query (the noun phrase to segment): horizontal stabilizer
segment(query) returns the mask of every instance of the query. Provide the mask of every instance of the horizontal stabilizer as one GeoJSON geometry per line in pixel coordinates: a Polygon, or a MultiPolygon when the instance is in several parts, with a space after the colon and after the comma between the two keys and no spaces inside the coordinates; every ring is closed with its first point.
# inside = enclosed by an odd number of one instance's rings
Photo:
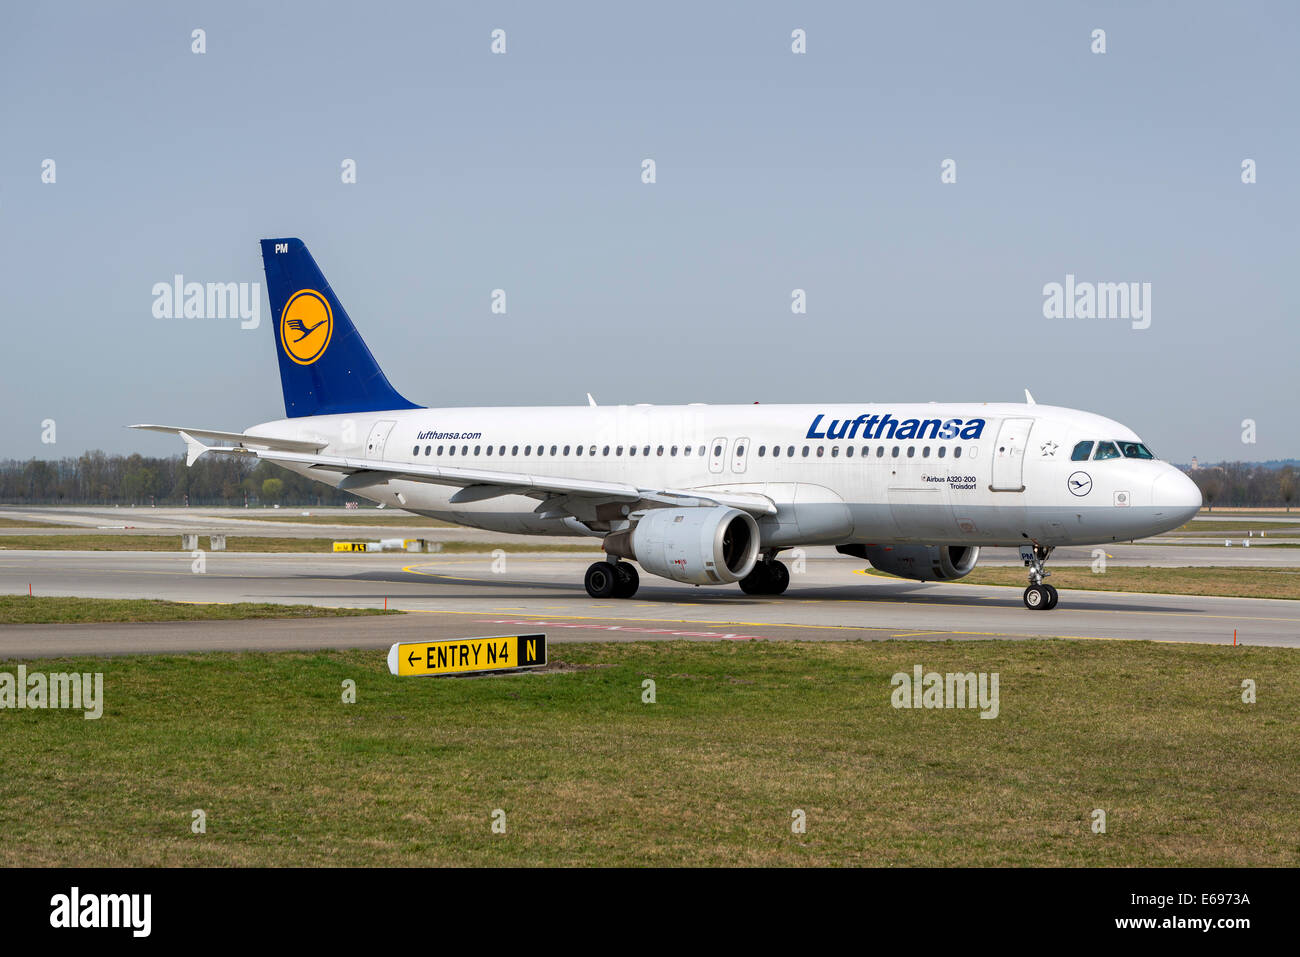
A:
{"type": "Polygon", "coordinates": [[[136,424],[129,428],[179,435],[188,443],[194,439],[205,439],[213,441],[230,442],[246,448],[309,453],[316,452],[325,447],[327,443],[318,441],[274,438],[243,433],[167,426],[150,424],[136,424]]]}

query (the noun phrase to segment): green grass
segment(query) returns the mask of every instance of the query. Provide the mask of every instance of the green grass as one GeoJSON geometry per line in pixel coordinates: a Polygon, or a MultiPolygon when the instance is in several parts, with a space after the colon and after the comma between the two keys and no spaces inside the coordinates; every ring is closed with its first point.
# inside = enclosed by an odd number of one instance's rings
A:
{"type": "Polygon", "coordinates": [[[314,512],[307,516],[301,514],[302,508],[286,515],[282,509],[270,512],[258,510],[235,516],[227,515],[223,517],[244,521],[262,521],[307,524],[412,527],[456,527],[450,523],[422,516],[407,513],[369,510],[323,515],[314,512]]]}
{"type": "Polygon", "coordinates": [[[4,517],[0,517],[0,528],[25,528],[56,527],[65,528],[74,526],[65,523],[49,522],[27,519],[15,519],[4,517]]]}
{"type": "MultiPolygon", "coordinates": [[[[161,535],[127,534],[84,534],[70,533],[45,535],[0,535],[0,550],[154,551],[181,552],[181,534],[161,535]]],[[[333,541],[350,540],[342,536],[327,538],[287,538],[226,535],[226,552],[332,553],[333,541]]],[[[546,552],[600,552],[600,546],[594,542],[590,545],[532,542],[452,541],[442,542],[440,551],[446,553],[488,553],[497,549],[513,553],[546,552]]],[[[208,534],[200,533],[199,548],[208,551],[208,534]]],[[[351,552],[345,554],[358,555],[382,553],[351,552]]]]}
{"type": "Polygon", "coordinates": [[[0,624],[25,624],[103,622],[152,622],[284,618],[344,617],[364,615],[399,613],[367,608],[334,608],[305,605],[287,605],[267,603],[188,603],[142,599],[103,599],[53,596],[0,595],[0,624]]]}
{"type": "Polygon", "coordinates": [[[1300,861],[1300,747],[1295,736],[1300,679],[1295,650],[1121,642],[644,643],[553,646],[569,671],[479,679],[393,678],[378,651],[139,657],[31,662],[31,670],[104,672],[104,717],[88,722],[79,711],[5,711],[0,766],[0,866],[207,865],[867,865],[1296,866],[1300,861]],[[1000,715],[987,721],[971,710],[894,710],[889,677],[916,664],[938,671],[988,671],[1000,674],[1000,715]],[[1240,686],[1246,676],[1258,681],[1259,704],[1242,704],[1240,686]],[[1108,813],[1106,835],[1089,829],[1095,807],[1108,813]],[[207,834],[190,833],[193,809],[206,811],[207,834]],[[657,682],[657,704],[642,704],[642,681],[657,682]],[[794,808],[807,812],[806,834],[789,829],[794,808]],[[507,833],[492,834],[491,814],[505,810],[507,833]],[[340,701],[345,680],[356,681],[356,704],[340,701]]]}
{"type": "MultiPolygon", "coordinates": [[[[1090,568],[1051,566],[1048,581],[1060,590],[1086,590],[1283,599],[1300,599],[1300,569],[1289,568],[1217,567],[1192,567],[1170,568],[1123,566],[1109,562],[1105,573],[1093,573],[1090,568]]],[[[1023,588],[1027,585],[1027,571],[1019,567],[994,567],[978,566],[974,572],[960,581],[973,584],[1014,585],[1023,588]]]]}
{"type": "Polygon", "coordinates": [[[1243,537],[1249,532],[1254,532],[1257,537],[1261,531],[1266,531],[1270,534],[1293,535],[1300,535],[1300,523],[1270,523],[1266,521],[1223,521],[1193,520],[1178,528],[1175,532],[1188,533],[1215,533],[1224,532],[1239,533],[1243,537]]]}

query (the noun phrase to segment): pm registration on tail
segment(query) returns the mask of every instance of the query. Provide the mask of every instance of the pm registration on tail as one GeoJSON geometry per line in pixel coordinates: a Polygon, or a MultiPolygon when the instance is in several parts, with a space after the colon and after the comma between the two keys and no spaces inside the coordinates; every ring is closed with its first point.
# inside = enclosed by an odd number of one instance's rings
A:
{"type": "Polygon", "coordinates": [[[401,676],[443,675],[507,671],[544,666],[546,662],[546,636],[541,634],[518,636],[501,636],[455,639],[428,642],[398,643],[391,646],[387,658],[390,674],[401,676]]]}

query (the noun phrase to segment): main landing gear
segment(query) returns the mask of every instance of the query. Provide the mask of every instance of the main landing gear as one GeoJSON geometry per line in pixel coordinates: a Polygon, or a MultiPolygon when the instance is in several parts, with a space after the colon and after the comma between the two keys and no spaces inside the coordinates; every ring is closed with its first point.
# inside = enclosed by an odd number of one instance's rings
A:
{"type": "Polygon", "coordinates": [[[593,598],[631,598],[639,588],[639,574],[635,566],[627,562],[614,560],[593,563],[587,570],[584,583],[588,594],[593,598]]]}
{"type": "Polygon", "coordinates": [[[739,581],[740,587],[747,595],[781,595],[787,588],[790,581],[790,574],[788,568],[769,554],[757,563],[749,575],[739,581]]]}
{"type": "Polygon", "coordinates": [[[1046,562],[1053,550],[1051,546],[1035,545],[1021,545],[1020,554],[1025,566],[1030,569],[1029,576],[1029,585],[1023,593],[1023,602],[1029,610],[1053,610],[1059,601],[1059,593],[1054,586],[1044,583],[1043,579],[1051,573],[1045,570],[1046,562]]]}

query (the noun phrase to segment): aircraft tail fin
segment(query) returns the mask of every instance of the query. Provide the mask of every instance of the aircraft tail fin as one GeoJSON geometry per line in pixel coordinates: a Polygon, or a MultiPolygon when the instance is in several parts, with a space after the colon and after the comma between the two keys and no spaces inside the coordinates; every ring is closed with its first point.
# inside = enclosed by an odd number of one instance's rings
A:
{"type": "Polygon", "coordinates": [[[394,390],[303,242],[295,237],[260,241],[270,304],[286,414],[289,418],[305,416],[419,408],[394,390]]]}

